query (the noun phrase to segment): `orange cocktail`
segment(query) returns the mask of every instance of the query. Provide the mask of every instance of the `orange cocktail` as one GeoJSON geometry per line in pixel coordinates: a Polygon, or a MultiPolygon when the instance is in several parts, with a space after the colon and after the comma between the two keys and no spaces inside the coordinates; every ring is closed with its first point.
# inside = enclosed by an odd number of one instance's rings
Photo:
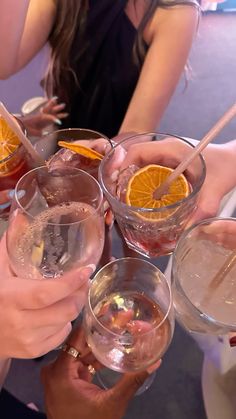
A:
{"type": "MultiPolygon", "coordinates": [[[[0,191],[9,189],[13,189],[18,181],[22,175],[28,171],[28,164],[25,150],[20,141],[13,131],[10,128],[2,117],[0,115],[0,191]]],[[[21,126],[22,130],[24,130],[23,125],[19,122],[21,126]]]]}

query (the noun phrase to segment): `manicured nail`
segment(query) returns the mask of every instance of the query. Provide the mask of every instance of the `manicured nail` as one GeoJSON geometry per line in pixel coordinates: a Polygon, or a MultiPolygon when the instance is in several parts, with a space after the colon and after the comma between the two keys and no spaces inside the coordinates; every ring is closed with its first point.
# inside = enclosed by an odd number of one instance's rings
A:
{"type": "Polygon", "coordinates": [[[231,338],[229,342],[230,342],[230,346],[233,347],[235,347],[236,345],[236,336],[235,336],[231,338]]]}
{"type": "Polygon", "coordinates": [[[151,375],[152,373],[156,371],[157,368],[159,368],[162,362],[162,360],[158,360],[156,363],[149,367],[148,367],[146,371],[151,375]]]}
{"type": "Polygon", "coordinates": [[[56,118],[55,117],[54,122],[58,125],[62,125],[62,123],[60,119],[56,118]]]}
{"type": "MultiPolygon", "coordinates": [[[[20,199],[25,195],[25,191],[23,190],[19,190],[17,193],[17,198],[20,199]]],[[[13,199],[15,194],[15,190],[13,189],[9,191],[8,194],[9,199],[13,199]]]]}
{"type": "Polygon", "coordinates": [[[50,99],[55,101],[58,100],[58,96],[54,96],[50,99]]]}
{"type": "Polygon", "coordinates": [[[111,178],[112,182],[115,182],[118,178],[119,174],[119,170],[116,170],[112,173],[111,178]]]}
{"type": "Polygon", "coordinates": [[[94,264],[90,264],[88,265],[84,268],[88,268],[92,270],[91,274],[92,272],[93,274],[96,269],[96,265],[94,264]]]}

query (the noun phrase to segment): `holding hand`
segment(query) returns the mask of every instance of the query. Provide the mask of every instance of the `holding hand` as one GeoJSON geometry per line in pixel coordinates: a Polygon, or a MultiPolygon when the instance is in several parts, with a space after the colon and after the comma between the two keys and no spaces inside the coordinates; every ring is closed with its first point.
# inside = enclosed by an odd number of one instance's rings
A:
{"type": "Polygon", "coordinates": [[[32,280],[17,277],[12,273],[6,248],[6,239],[4,235],[0,243],[0,326],[1,333],[0,360],[11,357],[18,358],[32,358],[40,356],[55,348],[65,340],[71,330],[71,321],[77,318],[84,304],[87,294],[89,276],[92,274],[92,269],[89,267],[74,271],[57,280],[32,280]]]}
{"type": "Polygon", "coordinates": [[[67,345],[66,351],[61,353],[56,361],[42,370],[42,379],[44,386],[45,394],[46,410],[48,419],[76,419],[80,418],[87,419],[121,419],[123,416],[130,400],[149,375],[160,365],[160,361],[150,368],[149,372],[145,371],[134,374],[125,374],[117,384],[112,388],[108,390],[104,390],[92,383],[93,374],[95,370],[101,367],[95,359],[89,349],[86,343],[83,330],[81,328],[76,330],[69,339],[69,345],[67,345]],[[70,349],[75,350],[73,355],[69,354],[70,349]]]}

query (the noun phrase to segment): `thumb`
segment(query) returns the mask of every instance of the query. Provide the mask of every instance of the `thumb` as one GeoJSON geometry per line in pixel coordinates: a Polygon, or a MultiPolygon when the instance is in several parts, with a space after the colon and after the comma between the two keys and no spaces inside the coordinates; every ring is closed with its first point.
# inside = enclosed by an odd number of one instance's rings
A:
{"type": "Polygon", "coordinates": [[[158,369],[161,364],[161,360],[158,360],[158,361],[147,369],[147,370],[136,373],[128,374],[124,374],[123,376],[117,383],[117,384],[109,391],[113,393],[113,397],[117,395],[117,398],[124,403],[127,404],[129,401],[135,394],[138,390],[144,383],[149,376],[157,369],[158,369]]]}

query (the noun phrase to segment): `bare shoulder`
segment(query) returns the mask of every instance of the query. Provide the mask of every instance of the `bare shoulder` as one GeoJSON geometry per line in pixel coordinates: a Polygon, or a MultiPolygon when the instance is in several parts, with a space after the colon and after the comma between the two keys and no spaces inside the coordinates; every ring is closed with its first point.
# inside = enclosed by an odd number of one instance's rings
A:
{"type": "Polygon", "coordinates": [[[190,1],[183,3],[176,4],[173,0],[168,0],[170,1],[166,1],[166,7],[162,6],[158,7],[146,27],[144,35],[149,45],[154,38],[167,30],[175,32],[180,30],[182,32],[192,28],[195,32],[200,15],[200,8],[196,2],[190,1]]]}

